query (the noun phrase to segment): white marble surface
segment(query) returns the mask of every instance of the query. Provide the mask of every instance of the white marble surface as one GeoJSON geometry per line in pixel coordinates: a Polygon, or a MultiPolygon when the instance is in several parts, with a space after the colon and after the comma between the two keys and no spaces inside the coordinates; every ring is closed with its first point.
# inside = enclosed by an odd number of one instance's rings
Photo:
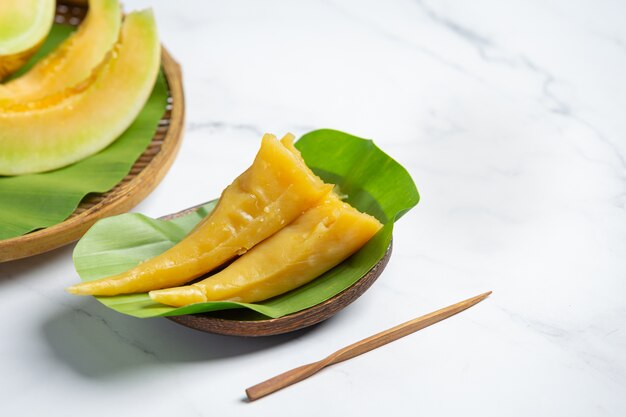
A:
{"type": "Polygon", "coordinates": [[[153,5],[164,43],[183,66],[188,110],[186,137],[178,158],[164,182],[136,210],[156,217],[212,198],[251,161],[263,131],[301,133],[327,126],[371,138],[409,169],[423,197],[419,205],[397,224],[394,254],[384,274],[369,292],[333,319],[309,330],[276,338],[242,339],[197,333],[162,319],[140,320],[110,312],[92,299],[68,296],[62,289],[76,280],[69,247],[30,259],[0,265],[0,414],[4,416],[151,416],[282,415],[567,416],[626,416],[626,118],[626,3],[618,1],[350,1],[298,2],[126,0],[127,9],[153,5]],[[253,404],[243,402],[245,388],[275,374],[319,358],[340,347],[398,323],[487,290],[495,291],[488,300],[460,315],[356,359],[331,368],[306,381],[253,404]]]}

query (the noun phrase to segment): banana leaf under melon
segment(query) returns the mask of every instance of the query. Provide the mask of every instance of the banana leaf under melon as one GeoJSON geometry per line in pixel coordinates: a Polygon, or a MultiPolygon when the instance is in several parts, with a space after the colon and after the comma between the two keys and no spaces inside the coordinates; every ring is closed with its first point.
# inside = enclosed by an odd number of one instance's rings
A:
{"type": "MultiPolygon", "coordinates": [[[[32,231],[57,224],[68,218],[86,195],[95,192],[101,193],[110,190],[126,176],[134,163],[151,142],[167,104],[167,89],[165,77],[160,73],[151,95],[140,114],[126,131],[108,147],[96,154],[64,168],[39,174],[15,176],[0,176],[0,240],[16,237],[32,231]]],[[[70,25],[55,24],[41,49],[27,65],[26,69],[70,35],[73,29],[70,25]]]]}

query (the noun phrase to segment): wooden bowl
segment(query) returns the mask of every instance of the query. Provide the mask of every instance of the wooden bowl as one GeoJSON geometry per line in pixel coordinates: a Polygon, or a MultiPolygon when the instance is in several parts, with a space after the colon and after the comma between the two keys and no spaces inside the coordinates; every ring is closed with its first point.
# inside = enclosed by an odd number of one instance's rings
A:
{"type": "MultiPolygon", "coordinates": [[[[64,221],[55,225],[13,238],[0,240],[0,262],[18,259],[46,252],[77,240],[99,219],[128,211],[146,197],[160,182],[173,162],[181,143],[184,120],[184,99],[180,66],[170,55],[164,47],[162,53],[162,65],[168,88],[168,103],[151,143],[137,160],[126,177],[112,189],[102,194],[91,194],[84,198],[74,212],[64,221]]],[[[57,6],[56,21],[77,25],[81,22],[86,13],[87,7],[59,1],[57,6]]]]}
{"type": "MultiPolygon", "coordinates": [[[[392,250],[392,244],[390,244],[383,258],[355,283],[344,291],[321,303],[304,310],[278,318],[269,318],[259,313],[245,309],[236,309],[205,313],[165,317],[177,323],[196,330],[212,333],[235,336],[267,336],[281,334],[305,328],[323,321],[331,317],[357,299],[373,284],[383,271],[389,260],[392,250]]],[[[161,217],[162,220],[170,220],[197,210],[202,204],[176,213],[161,217]]]]}

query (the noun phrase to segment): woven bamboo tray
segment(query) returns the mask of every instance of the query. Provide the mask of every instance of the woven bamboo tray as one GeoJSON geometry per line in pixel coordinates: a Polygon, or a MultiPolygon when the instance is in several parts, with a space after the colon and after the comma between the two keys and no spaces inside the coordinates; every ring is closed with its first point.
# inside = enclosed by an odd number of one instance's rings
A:
{"type": "MultiPolygon", "coordinates": [[[[172,164],[181,143],[184,117],[184,99],[180,66],[170,55],[164,47],[162,53],[162,65],[168,88],[168,102],[153,139],[145,151],[137,160],[126,177],[111,190],[102,194],[91,194],[84,198],[76,210],[64,221],[53,226],[10,239],[0,240],[0,262],[23,258],[49,251],[77,240],[99,219],[128,211],[146,197],[160,182],[172,164]]],[[[86,6],[76,1],[57,1],[56,23],[68,23],[76,26],[84,19],[87,10],[86,6]]]]}

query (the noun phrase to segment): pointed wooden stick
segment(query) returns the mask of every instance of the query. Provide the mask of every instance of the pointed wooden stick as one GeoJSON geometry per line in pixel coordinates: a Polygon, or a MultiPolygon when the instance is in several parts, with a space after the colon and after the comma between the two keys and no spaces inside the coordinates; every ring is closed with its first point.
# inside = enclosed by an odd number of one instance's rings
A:
{"type": "Polygon", "coordinates": [[[247,396],[250,402],[305,379],[326,367],[352,358],[384,345],[414,332],[422,329],[458,313],[478,303],[490,295],[491,291],[485,293],[406,322],[345,347],[337,351],[320,361],[298,367],[246,389],[247,396]]]}

